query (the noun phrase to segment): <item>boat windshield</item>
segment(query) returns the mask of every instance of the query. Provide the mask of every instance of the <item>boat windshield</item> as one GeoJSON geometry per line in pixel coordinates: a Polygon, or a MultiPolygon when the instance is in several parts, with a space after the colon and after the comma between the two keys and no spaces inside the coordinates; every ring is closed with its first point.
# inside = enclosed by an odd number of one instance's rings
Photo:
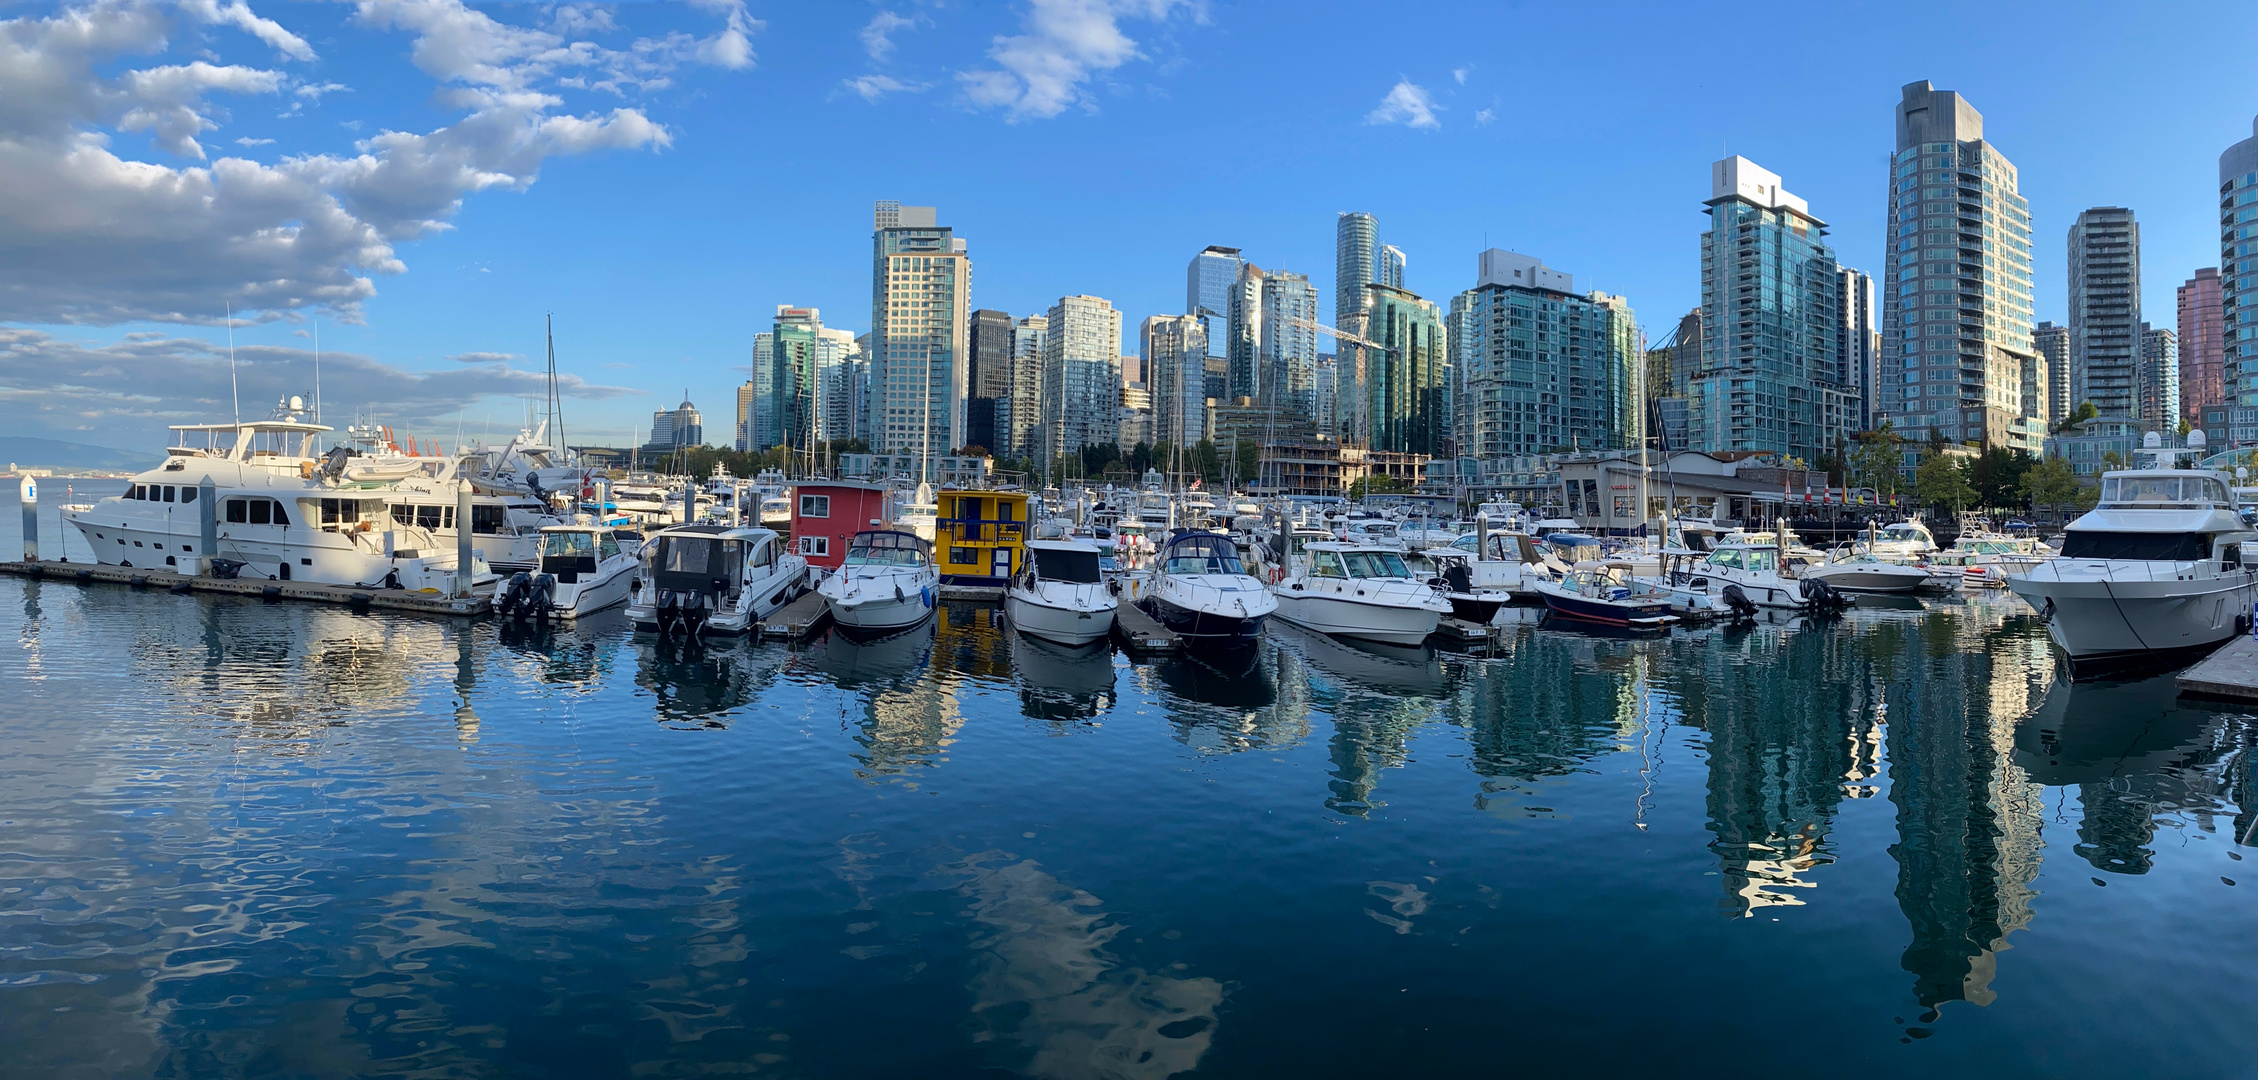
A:
{"type": "Polygon", "coordinates": [[[2105,476],[2099,504],[2140,508],[2182,506],[2227,505],[2229,501],[2224,484],[2218,479],[2203,476],[2153,475],[2105,476]]]}
{"type": "Polygon", "coordinates": [[[1037,575],[1041,580],[1087,584],[1095,584],[1101,581],[1100,557],[1099,552],[1038,547],[1033,549],[1037,575]]]}
{"type": "Polygon", "coordinates": [[[2207,559],[2210,555],[2211,535],[2202,533],[2156,533],[2070,530],[2065,535],[2062,557],[2111,560],[2174,562],[2189,562],[2207,559]]]}
{"type": "Polygon", "coordinates": [[[1165,563],[1166,572],[1177,574],[1203,574],[1236,575],[1245,573],[1235,546],[1229,539],[1213,534],[1196,534],[1179,538],[1169,546],[1165,563]]]}
{"type": "Polygon", "coordinates": [[[542,553],[544,557],[593,555],[597,549],[596,536],[593,532],[543,532],[542,537],[542,553]]]}
{"type": "Polygon", "coordinates": [[[858,534],[852,540],[845,562],[846,566],[886,566],[921,567],[927,564],[928,559],[925,541],[913,535],[894,532],[867,532],[858,534]]]}
{"type": "Polygon", "coordinates": [[[1344,553],[1349,576],[1353,578],[1407,578],[1411,576],[1403,559],[1394,552],[1372,552],[1353,551],[1344,553]]]}
{"type": "Polygon", "coordinates": [[[1909,542],[1927,539],[1926,531],[1920,526],[1912,523],[1897,523],[1885,527],[1879,530],[1878,538],[1886,542],[1909,542]]]}

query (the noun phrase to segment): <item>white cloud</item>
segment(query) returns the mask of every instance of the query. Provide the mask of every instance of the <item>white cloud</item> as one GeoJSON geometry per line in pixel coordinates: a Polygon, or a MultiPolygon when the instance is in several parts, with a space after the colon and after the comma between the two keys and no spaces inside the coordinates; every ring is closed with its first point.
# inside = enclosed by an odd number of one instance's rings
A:
{"type": "Polygon", "coordinates": [[[917,83],[905,83],[888,76],[872,74],[842,81],[845,87],[865,100],[874,103],[887,94],[900,92],[913,93],[921,92],[929,88],[927,84],[917,83]]]}
{"type": "Polygon", "coordinates": [[[1124,17],[1161,19],[1181,4],[1181,0],[1030,0],[1022,34],[994,38],[988,55],[998,68],[963,71],[956,76],[967,100],[977,107],[1004,107],[1008,121],[1054,117],[1076,103],[1088,103],[1082,84],[1094,75],[1105,73],[1141,57],[1136,43],[1122,32],[1117,21],[1124,17]]]}
{"type": "Polygon", "coordinates": [[[521,358],[520,354],[506,352],[474,351],[449,355],[447,359],[461,363],[472,364],[507,364],[521,358]]]}
{"type": "Polygon", "coordinates": [[[1494,120],[1495,114],[1494,109],[1487,108],[1477,111],[1473,119],[1477,126],[1481,126],[1486,125],[1494,120]]]}
{"type": "Polygon", "coordinates": [[[914,27],[918,20],[890,11],[880,11],[860,33],[860,38],[867,53],[873,61],[883,62],[889,59],[895,51],[895,44],[891,39],[892,33],[914,27]]]}
{"type": "Polygon", "coordinates": [[[1453,78],[1458,85],[1466,85],[1467,78],[1471,69],[1467,67],[1454,68],[1451,73],[1453,78]]]}
{"type": "MultiPolygon", "coordinates": [[[[501,23],[454,0],[369,0],[358,8],[364,26],[409,30],[414,64],[445,83],[436,100],[462,114],[455,122],[428,132],[379,131],[343,153],[290,153],[271,165],[229,156],[208,163],[200,138],[224,117],[205,100],[212,94],[271,95],[288,90],[299,104],[343,88],[254,67],[201,61],[135,67],[137,59],[164,53],[182,19],[240,28],[287,56],[313,56],[300,39],[240,3],[111,0],[0,21],[0,226],[0,320],[30,322],[215,321],[224,303],[258,318],[320,308],[353,322],[375,290],[372,277],[406,270],[393,245],[445,229],[466,196],[483,190],[525,190],[550,156],[666,147],[670,133],[635,107],[565,114],[559,73],[570,71],[615,94],[665,83],[669,73],[687,62],[737,66],[752,62],[743,37],[758,26],[734,0],[708,4],[725,15],[725,28],[707,39],[678,33],[619,50],[501,23]],[[115,136],[139,131],[186,167],[136,160],[115,136]]],[[[245,136],[238,146],[268,145],[245,136]]]]}
{"type": "MultiPolygon", "coordinates": [[[[102,431],[115,440],[154,442],[167,424],[205,422],[233,415],[228,354],[225,344],[139,332],[107,344],[76,342],[26,328],[0,326],[0,429],[16,433],[102,431]]],[[[360,354],[326,350],[320,356],[323,397],[339,412],[354,407],[379,409],[402,425],[446,423],[449,431],[466,406],[488,397],[514,398],[545,393],[546,374],[487,361],[419,373],[360,354]]],[[[235,350],[244,415],[262,415],[271,402],[312,389],[313,354],[310,350],[245,342],[235,350]]],[[[627,388],[593,384],[569,373],[559,374],[559,389],[580,400],[615,399],[638,393],[627,388]]]]}
{"type": "Polygon", "coordinates": [[[238,137],[235,141],[239,146],[252,147],[273,144],[276,140],[269,138],[238,137]]]}
{"type": "Polygon", "coordinates": [[[1374,110],[1366,116],[1365,123],[1376,125],[1399,124],[1414,128],[1436,129],[1441,126],[1434,113],[1439,109],[1428,91],[1406,80],[1397,83],[1374,110]]]}

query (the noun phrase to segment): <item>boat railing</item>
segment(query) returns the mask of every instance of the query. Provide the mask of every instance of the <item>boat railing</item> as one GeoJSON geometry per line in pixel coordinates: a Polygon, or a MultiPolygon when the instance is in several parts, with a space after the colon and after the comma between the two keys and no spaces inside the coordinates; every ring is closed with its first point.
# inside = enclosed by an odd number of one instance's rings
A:
{"type": "Polygon", "coordinates": [[[966,518],[937,519],[936,525],[955,541],[965,543],[1017,543],[1024,538],[1025,522],[966,518]]]}

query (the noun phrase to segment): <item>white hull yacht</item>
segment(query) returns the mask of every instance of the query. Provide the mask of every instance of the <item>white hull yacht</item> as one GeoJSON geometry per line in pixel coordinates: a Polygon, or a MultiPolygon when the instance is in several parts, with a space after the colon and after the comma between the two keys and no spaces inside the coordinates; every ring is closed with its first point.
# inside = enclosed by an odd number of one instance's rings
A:
{"type": "Polygon", "coordinates": [[[1172,538],[1155,558],[1140,605],[1166,628],[1196,644],[1244,645],[1258,638],[1264,620],[1276,610],[1276,601],[1261,582],[1245,573],[1236,545],[1224,535],[1192,531],[1172,538]]]}
{"type": "Polygon", "coordinates": [[[650,534],[642,546],[640,580],[627,611],[638,630],[697,635],[742,635],[804,592],[807,566],[804,557],[786,551],[773,529],[702,524],[673,526],[650,534]]]}
{"type": "Polygon", "coordinates": [[[2143,450],[2156,458],[2150,469],[2105,472],[2098,505],[2066,528],[2061,555],[2008,578],[2008,587],[2039,611],[2055,644],[2069,657],[2074,676],[2167,663],[2206,650],[2247,629],[2258,584],[2258,567],[2246,561],[2244,546],[2258,537],[2239,515],[2224,473],[2169,467],[2167,456],[2202,450],[2201,431],[2195,431],[2186,448],[2163,448],[2153,432],[2143,450]]]}
{"type": "Polygon", "coordinates": [[[1084,541],[1037,540],[1027,542],[1028,569],[1012,580],[1005,594],[1005,608],[1012,625],[1024,634],[1065,645],[1082,645],[1109,638],[1119,601],[1102,580],[1101,549],[1084,541]]]}
{"type": "Polygon", "coordinates": [[[835,623],[849,631],[886,632],[910,628],[930,617],[936,609],[939,581],[928,542],[914,534],[895,530],[867,530],[853,535],[843,565],[817,586],[835,623]]]}
{"type": "Polygon", "coordinates": [[[1325,542],[1306,545],[1303,561],[1292,576],[1272,587],[1277,617],[1300,627],[1332,636],[1414,646],[1430,636],[1453,606],[1438,589],[1413,577],[1399,549],[1375,544],[1325,542]]]}
{"type": "Polygon", "coordinates": [[[493,606],[497,615],[507,618],[575,620],[629,601],[641,562],[632,546],[622,545],[611,529],[596,524],[549,526],[540,532],[540,560],[535,571],[519,571],[497,588],[493,606]]]}

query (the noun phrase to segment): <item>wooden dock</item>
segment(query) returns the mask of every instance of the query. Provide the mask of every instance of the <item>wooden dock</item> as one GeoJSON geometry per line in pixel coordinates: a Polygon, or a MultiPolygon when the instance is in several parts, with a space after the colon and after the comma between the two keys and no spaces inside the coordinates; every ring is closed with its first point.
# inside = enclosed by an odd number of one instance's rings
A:
{"type": "Polygon", "coordinates": [[[1001,586],[992,586],[944,584],[939,586],[937,596],[942,602],[1001,603],[1006,589],[1001,586]]]}
{"type": "Polygon", "coordinates": [[[1490,643],[1499,633],[1496,628],[1466,620],[1446,616],[1440,620],[1434,635],[1439,640],[1458,645],[1481,645],[1490,643]]]}
{"type": "Polygon", "coordinates": [[[1164,627],[1133,603],[1124,598],[1117,608],[1113,629],[1114,637],[1127,651],[1137,654],[1172,654],[1182,651],[1183,639],[1164,627]]]}
{"type": "Polygon", "coordinates": [[[2176,676],[2180,694],[2258,702],[2258,639],[2246,636],[2234,639],[2176,676]]]}
{"type": "Polygon", "coordinates": [[[107,583],[166,590],[177,593],[198,592],[336,604],[359,608],[429,615],[475,617],[490,613],[491,597],[449,598],[439,594],[266,579],[230,579],[181,574],[173,571],[75,562],[0,562],[0,572],[47,581],[84,584],[107,583]]]}
{"type": "Polygon", "coordinates": [[[769,639],[804,640],[817,632],[829,619],[828,607],[821,595],[811,590],[780,609],[761,624],[761,636],[769,639]]]}

